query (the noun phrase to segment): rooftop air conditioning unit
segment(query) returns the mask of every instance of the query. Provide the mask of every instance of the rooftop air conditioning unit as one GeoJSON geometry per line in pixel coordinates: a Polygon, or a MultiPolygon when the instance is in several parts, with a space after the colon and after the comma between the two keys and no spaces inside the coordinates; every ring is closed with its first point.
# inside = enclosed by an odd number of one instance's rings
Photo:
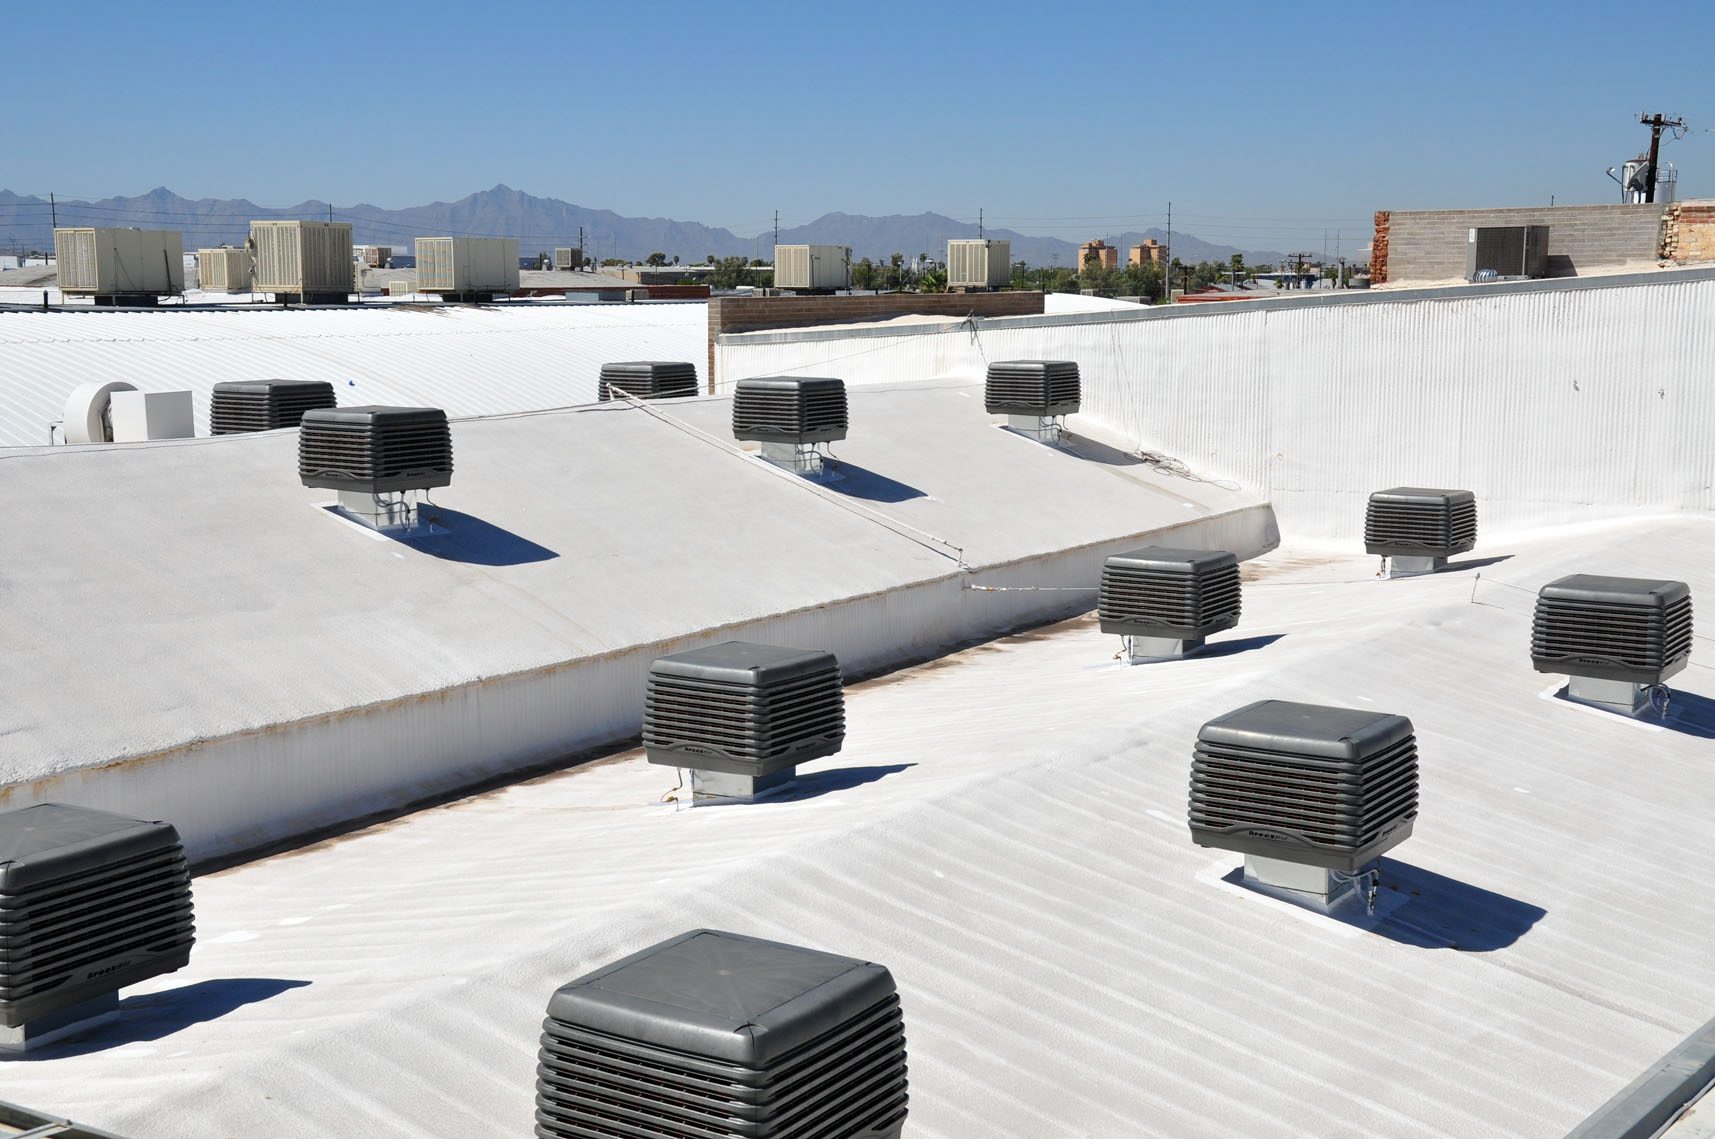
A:
{"type": "Polygon", "coordinates": [[[649,400],[685,397],[698,395],[698,378],[694,363],[671,361],[606,362],[601,366],[599,381],[599,399],[604,402],[616,398],[615,389],[633,398],[649,400]]]}
{"type": "Polygon", "coordinates": [[[738,380],[733,400],[732,429],[736,440],[759,442],[762,458],[800,473],[815,473],[821,469],[820,444],[845,439],[849,425],[848,404],[843,380],[831,378],[777,377],[738,380]]]}
{"type": "Polygon", "coordinates": [[[416,240],[417,287],[420,292],[441,294],[449,298],[482,302],[519,291],[520,283],[519,242],[513,238],[425,237],[416,240]]]}
{"type": "Polygon", "coordinates": [[[57,285],[63,293],[92,296],[97,304],[154,304],[160,295],[184,292],[184,258],[180,231],[85,227],[61,227],[54,230],[57,285]]]}
{"type": "Polygon", "coordinates": [[[1101,631],[1122,637],[1131,662],[1180,656],[1201,648],[1207,635],[1234,627],[1239,621],[1241,606],[1240,572],[1236,554],[1222,551],[1149,547],[1109,557],[1103,565],[1098,596],[1098,609],[1101,631]]]}
{"type": "Polygon", "coordinates": [[[302,414],[299,431],[299,474],[304,486],[336,489],[339,493],[338,507],[346,516],[380,530],[402,530],[415,528],[419,492],[451,484],[453,466],[452,443],[446,415],[441,409],[374,406],[311,409],[302,414]]]}
{"type": "Polygon", "coordinates": [[[692,802],[716,800],[750,800],[784,789],[794,781],[796,764],[838,753],[845,737],[843,690],[838,661],[832,653],[733,641],[657,658],[651,665],[646,688],[643,740],[648,762],[691,770],[692,802]]]}
{"type": "Polygon", "coordinates": [[[1010,240],[980,240],[956,239],[947,241],[948,284],[949,288],[980,289],[1004,289],[1011,282],[1010,240]]]}
{"type": "Polygon", "coordinates": [[[233,381],[217,383],[213,388],[210,416],[210,434],[217,435],[256,432],[298,427],[305,412],[316,409],[337,407],[337,402],[331,383],[323,381],[268,379],[256,381],[233,381]]]}
{"type": "Polygon", "coordinates": [[[253,252],[254,290],[273,293],[284,302],[346,304],[354,287],[351,223],[341,222],[294,220],[260,220],[251,222],[250,246],[253,252]]]}
{"type": "Polygon", "coordinates": [[[1649,691],[1685,667],[1692,651],[1693,619],[1691,596],[1686,582],[1574,574],[1543,586],[1539,592],[1532,625],[1531,656],[1536,671],[1568,675],[1569,698],[1634,715],[1648,707],[1649,691]]]}
{"type": "Polygon", "coordinates": [[[1476,545],[1477,515],[1475,496],[1471,491],[1399,487],[1372,493],[1367,503],[1365,531],[1366,552],[1390,559],[1389,577],[1398,577],[1437,572],[1444,567],[1448,556],[1469,552],[1476,545]]]}
{"type": "Polygon", "coordinates": [[[582,265],[581,249],[574,247],[556,247],[553,252],[553,269],[563,271],[575,271],[581,269],[582,265]]]}
{"type": "Polygon", "coordinates": [[[1466,269],[1465,276],[1468,281],[1475,281],[1480,271],[1491,270],[1501,278],[1542,278],[1548,275],[1547,265],[1550,227],[1545,225],[1503,227],[1470,227],[1468,231],[1466,269]]]}
{"type": "Polygon", "coordinates": [[[774,250],[773,287],[803,293],[827,293],[850,288],[851,272],[851,247],[836,245],[776,245],[774,250]]]}
{"type": "Polygon", "coordinates": [[[172,826],[74,806],[49,803],[0,813],[0,1051],[21,1052],[118,1016],[118,989],[186,966],[195,936],[189,872],[178,834],[172,826]]]}
{"type": "Polygon", "coordinates": [[[1205,723],[1195,746],[1190,787],[1189,825],[1196,844],[1245,853],[1245,879],[1272,888],[1294,891],[1295,899],[1333,903],[1357,874],[1410,835],[1417,812],[1418,764],[1413,726],[1407,717],[1376,712],[1269,700],[1251,704],[1205,723]]]}
{"type": "Polygon", "coordinates": [[[414,276],[406,279],[392,280],[387,283],[387,296],[394,297],[411,296],[417,292],[414,276]]]}
{"type": "Polygon", "coordinates": [[[986,373],[985,404],[988,414],[1006,416],[1008,427],[1039,441],[1056,443],[1064,431],[1063,417],[1078,412],[1081,398],[1081,385],[1078,365],[1071,361],[1037,361],[1016,360],[990,363],[986,373]]]}
{"type": "Polygon", "coordinates": [[[197,250],[199,286],[206,291],[247,292],[251,289],[252,272],[250,251],[245,248],[220,247],[197,250]]]}
{"type": "Polygon", "coordinates": [[[908,1108],[907,1059],[902,1011],[893,977],[883,965],[721,931],[693,930],[608,965],[558,989],[549,1002],[540,1042],[534,1133],[542,1139],[587,1139],[598,1136],[794,1139],[899,1139],[908,1108]]]}

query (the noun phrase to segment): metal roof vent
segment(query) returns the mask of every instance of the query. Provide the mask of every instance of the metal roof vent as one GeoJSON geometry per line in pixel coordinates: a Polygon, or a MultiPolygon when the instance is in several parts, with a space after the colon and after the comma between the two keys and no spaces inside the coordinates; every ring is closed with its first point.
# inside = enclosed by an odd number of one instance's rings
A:
{"type": "Polygon", "coordinates": [[[297,427],[304,413],[312,409],[337,407],[337,402],[331,383],[325,381],[269,380],[222,382],[214,385],[210,413],[211,435],[255,432],[297,427]]]}
{"type": "Polygon", "coordinates": [[[848,407],[844,382],[838,378],[774,377],[739,380],[734,393],[732,429],[736,440],[760,442],[763,459],[800,473],[818,473],[822,465],[818,444],[846,438],[849,425],[848,407]]]}
{"type": "Polygon", "coordinates": [[[1436,572],[1444,567],[1447,557],[1474,549],[1477,535],[1477,514],[1474,494],[1470,491],[1400,487],[1375,492],[1369,498],[1365,521],[1366,552],[1390,559],[1389,577],[1402,577],[1436,572]]]}
{"type": "Polygon", "coordinates": [[[652,663],[647,681],[643,741],[649,762],[691,769],[692,802],[747,801],[781,790],[793,782],[796,764],[838,753],[844,738],[843,688],[838,662],[832,653],[733,641],[658,658],[652,663]]]}
{"type": "Polygon", "coordinates": [[[190,877],[178,834],[173,826],[62,804],[44,804],[0,813],[0,1052],[22,1052],[118,1016],[118,989],[178,969],[187,964],[194,937],[190,877]]]}
{"type": "Polygon", "coordinates": [[[1260,701],[1211,720],[1201,728],[1194,751],[1190,789],[1189,826],[1196,844],[1245,853],[1245,879],[1309,900],[1332,904],[1382,854],[1410,836],[1417,811],[1417,752],[1412,723],[1405,716],[1279,701],[1260,701]]]}
{"type": "Polygon", "coordinates": [[[908,1110],[907,1060],[902,1012],[893,977],[885,967],[856,959],[725,932],[695,929],[606,966],[556,990],[547,1007],[537,1069],[535,1134],[543,1139],[586,1139],[597,1136],[789,1139],[898,1139],[908,1110]]]}
{"type": "Polygon", "coordinates": [[[615,398],[614,388],[634,398],[649,400],[698,395],[698,380],[695,365],[689,362],[663,361],[605,362],[600,369],[599,400],[605,402],[615,398]]]}
{"type": "Polygon", "coordinates": [[[441,409],[371,406],[312,409],[303,413],[299,433],[299,473],[304,486],[337,489],[341,513],[375,529],[394,531],[415,528],[419,491],[450,485],[453,467],[451,435],[445,414],[441,409]]]}
{"type": "Polygon", "coordinates": [[[1078,364],[1071,361],[1038,361],[1017,360],[989,363],[985,383],[985,406],[989,415],[1006,415],[1008,428],[1042,442],[1056,443],[1064,431],[1064,416],[1078,412],[1080,406],[1081,388],[1078,364]]]}
{"type": "Polygon", "coordinates": [[[1693,618],[1690,590],[1685,582],[1572,574],[1540,588],[1532,625],[1531,655],[1535,670],[1568,675],[1568,697],[1633,715],[1647,708],[1649,691],[1685,667],[1692,650],[1693,618]]]}
{"type": "Polygon", "coordinates": [[[1103,565],[1098,596],[1098,610],[1101,632],[1121,635],[1131,662],[1180,656],[1201,648],[1207,635],[1235,627],[1241,612],[1241,589],[1238,559],[1232,552],[1149,547],[1109,557],[1103,565]]]}

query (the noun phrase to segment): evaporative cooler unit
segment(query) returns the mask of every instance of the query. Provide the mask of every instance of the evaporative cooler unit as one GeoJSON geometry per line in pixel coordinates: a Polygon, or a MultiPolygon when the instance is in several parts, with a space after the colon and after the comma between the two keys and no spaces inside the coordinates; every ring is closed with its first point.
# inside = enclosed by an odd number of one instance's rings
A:
{"type": "Polygon", "coordinates": [[[1540,588],[1532,625],[1531,656],[1536,671],[1568,675],[1567,697],[1634,716],[1647,709],[1650,691],[1684,668],[1692,652],[1693,619],[1690,589],[1685,582],[1573,574],[1540,588]]]}
{"type": "Polygon", "coordinates": [[[340,509],[347,517],[380,530],[397,531],[415,528],[419,492],[450,485],[453,467],[451,435],[445,414],[441,409],[376,406],[313,409],[302,414],[299,432],[299,473],[304,486],[338,490],[340,509]]]}
{"type": "Polygon", "coordinates": [[[1195,745],[1190,784],[1189,822],[1192,839],[1200,845],[1244,853],[1246,881],[1294,893],[1299,898],[1331,904],[1378,857],[1410,836],[1417,812],[1418,762],[1413,726],[1407,717],[1370,711],[1269,700],[1250,704],[1204,724],[1195,745]]]}
{"type": "Polygon", "coordinates": [[[733,641],[657,658],[651,665],[646,688],[643,742],[649,762],[686,769],[691,773],[692,802],[748,801],[783,789],[795,780],[796,764],[838,753],[844,738],[843,688],[838,662],[832,653],[733,641]]]}
{"type": "Polygon", "coordinates": [[[558,989],[549,1002],[540,1043],[535,1116],[537,1139],[899,1139],[908,1108],[907,1059],[902,1011],[893,978],[884,966],[810,949],[712,930],[693,930],[606,966],[558,989]]]}
{"type": "Polygon", "coordinates": [[[1450,556],[1468,552],[1475,547],[1477,532],[1476,498],[1471,491],[1400,487],[1373,493],[1368,500],[1365,521],[1366,552],[1389,559],[1389,577],[1413,576],[1440,571],[1450,556]]]}
{"type": "Polygon", "coordinates": [[[844,381],[831,378],[777,377],[739,380],[735,388],[732,413],[732,429],[736,440],[759,442],[762,459],[802,474],[819,473],[822,461],[818,445],[846,438],[849,425],[848,407],[844,381]]]}
{"type": "Polygon", "coordinates": [[[176,830],[168,823],[144,821],[80,807],[48,803],[0,813],[0,1052],[21,1053],[119,1016],[118,989],[186,966],[194,940],[194,921],[188,864],[176,830]]]}
{"type": "Polygon", "coordinates": [[[1057,443],[1064,431],[1064,417],[1080,410],[1081,386],[1078,364],[1071,361],[1034,361],[1016,360],[990,363],[987,368],[985,384],[985,406],[989,415],[1004,415],[1009,428],[1039,441],[1057,443]]]}
{"type": "Polygon", "coordinates": [[[599,380],[599,400],[604,402],[625,396],[647,400],[675,398],[698,395],[698,380],[695,365],[689,362],[665,361],[607,362],[601,366],[599,380]]]}
{"type": "Polygon", "coordinates": [[[213,389],[210,414],[210,431],[212,435],[247,433],[298,427],[305,412],[315,409],[335,408],[337,403],[331,383],[324,381],[269,379],[256,381],[233,381],[217,383],[213,389]]]}
{"type": "Polygon", "coordinates": [[[1207,636],[1236,626],[1241,610],[1240,572],[1236,555],[1225,551],[1149,547],[1109,557],[1103,565],[1098,596],[1098,613],[1102,632],[1121,635],[1131,662],[1181,656],[1201,648],[1207,636]]]}

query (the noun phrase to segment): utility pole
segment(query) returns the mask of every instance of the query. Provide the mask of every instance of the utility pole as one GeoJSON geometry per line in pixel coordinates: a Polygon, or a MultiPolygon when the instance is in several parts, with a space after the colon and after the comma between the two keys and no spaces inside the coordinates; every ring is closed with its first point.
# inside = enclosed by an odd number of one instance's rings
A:
{"type": "Polygon", "coordinates": [[[57,229],[57,205],[54,193],[50,192],[51,223],[53,228],[57,229]]]}
{"type": "Polygon", "coordinates": [[[1164,290],[1164,303],[1171,303],[1172,229],[1172,204],[1170,200],[1167,204],[1167,239],[1166,248],[1163,255],[1163,278],[1166,283],[1164,290]]]}
{"type": "Polygon", "coordinates": [[[779,242],[779,223],[778,210],[774,210],[774,243],[777,248],[779,242]]]}
{"type": "Polygon", "coordinates": [[[1644,199],[1645,203],[1654,203],[1657,178],[1659,152],[1661,135],[1664,129],[1671,129],[1681,133],[1685,128],[1684,119],[1676,117],[1670,118],[1657,113],[1653,115],[1640,114],[1639,122],[1651,128],[1651,138],[1645,180],[1644,199]]]}
{"type": "Polygon", "coordinates": [[[584,227],[580,225],[579,229],[578,248],[578,256],[579,264],[575,267],[581,271],[584,267],[585,256],[584,235],[584,227]]]}

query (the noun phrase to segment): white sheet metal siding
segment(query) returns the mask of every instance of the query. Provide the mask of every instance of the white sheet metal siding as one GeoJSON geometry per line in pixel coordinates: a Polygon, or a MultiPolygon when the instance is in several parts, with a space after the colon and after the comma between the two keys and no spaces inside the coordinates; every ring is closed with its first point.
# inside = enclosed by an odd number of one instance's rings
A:
{"type": "Polygon", "coordinates": [[[454,417],[508,413],[596,402],[600,365],[607,361],[638,359],[700,359],[706,350],[706,304],[696,302],[637,305],[519,305],[515,308],[449,307],[425,310],[385,306],[291,311],[260,309],[177,311],[0,312],[0,447],[37,446],[47,442],[47,424],[62,417],[69,392],[85,381],[124,379],[144,391],[192,390],[199,430],[205,430],[212,385],[225,380],[280,378],[329,380],[341,402],[441,407],[454,417]]]}
{"type": "Polygon", "coordinates": [[[55,230],[57,284],[63,292],[102,295],[155,295],[180,293],[184,290],[182,237],[179,231],[84,227],[63,227],[55,230]]]}
{"type": "Polygon", "coordinates": [[[1340,303],[1262,302],[1212,309],[992,319],[971,325],[722,335],[717,346],[717,378],[723,391],[739,378],[778,374],[827,374],[857,385],[943,375],[980,376],[988,359],[1065,358],[1080,362],[1084,414],[1134,439],[1139,448],[1166,452],[1208,475],[1237,480],[1273,500],[1288,540],[1358,538],[1368,492],[1399,484],[1459,487],[1476,492],[1484,532],[1597,517],[1715,508],[1715,275],[1676,273],[1574,283],[1342,297],[1340,303]]]}
{"type": "Polygon", "coordinates": [[[416,240],[418,289],[425,292],[456,292],[509,293],[518,290],[520,272],[517,240],[512,238],[429,237],[416,240]]]}
{"type": "Polygon", "coordinates": [[[261,220],[251,222],[251,240],[255,250],[254,278],[257,291],[296,293],[349,293],[353,287],[352,225],[345,222],[286,220],[261,220]]]}

